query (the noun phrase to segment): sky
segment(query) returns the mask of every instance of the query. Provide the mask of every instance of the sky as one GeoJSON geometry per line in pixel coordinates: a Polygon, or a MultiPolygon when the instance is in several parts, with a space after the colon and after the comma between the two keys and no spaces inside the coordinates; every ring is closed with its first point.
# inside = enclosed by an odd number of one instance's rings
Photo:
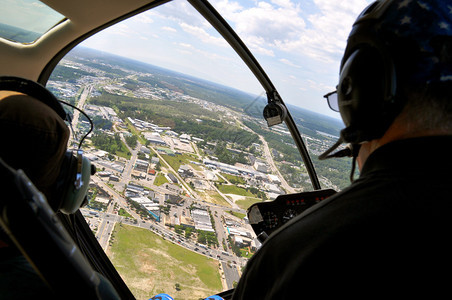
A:
{"type": "MultiPolygon", "coordinates": [[[[330,110],[323,95],[334,90],[338,80],[340,62],[352,24],[361,11],[369,4],[370,0],[349,0],[345,1],[325,0],[211,0],[211,4],[217,9],[245,43],[259,62],[277,89],[284,102],[319,113],[340,119],[339,114],[330,110]]],[[[82,45],[131,58],[219,83],[260,96],[264,90],[240,59],[224,40],[186,0],[176,0],[117,24],[85,41],[82,45]]]]}

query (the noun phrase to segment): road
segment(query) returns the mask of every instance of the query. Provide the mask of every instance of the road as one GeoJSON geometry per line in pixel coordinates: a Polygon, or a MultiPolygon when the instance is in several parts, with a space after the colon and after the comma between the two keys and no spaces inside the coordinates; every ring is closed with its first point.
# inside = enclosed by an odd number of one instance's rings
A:
{"type": "Polygon", "coordinates": [[[150,146],[150,147],[154,153],[155,152],[157,156],[160,160],[165,166],[167,168],[174,173],[174,174],[183,188],[191,197],[196,199],[200,199],[198,195],[193,190],[181,177],[177,171],[178,170],[174,170],[170,164],[166,162],[166,161],[154,147],[150,146]]]}
{"type": "MultiPolygon", "coordinates": [[[[89,85],[85,87],[84,88],[80,96],[77,106],[78,109],[83,110],[83,108],[87,99],[91,92],[93,87],[89,85]]],[[[74,132],[78,132],[77,127],[79,119],[79,116],[80,112],[76,109],[75,108],[73,112],[72,123],[72,127],[74,131],[74,132]]],[[[71,130],[69,140],[74,139],[72,138],[79,139],[79,137],[74,137],[72,136],[73,132],[71,130]]],[[[80,141],[73,141],[75,143],[80,141]]]]}
{"type": "Polygon", "coordinates": [[[287,193],[296,193],[297,191],[289,185],[282,175],[279,171],[279,170],[276,166],[272,157],[270,149],[267,142],[266,141],[263,136],[259,135],[259,139],[260,139],[263,145],[263,148],[264,156],[272,171],[272,173],[277,174],[277,175],[281,181],[281,186],[285,189],[287,193]]]}

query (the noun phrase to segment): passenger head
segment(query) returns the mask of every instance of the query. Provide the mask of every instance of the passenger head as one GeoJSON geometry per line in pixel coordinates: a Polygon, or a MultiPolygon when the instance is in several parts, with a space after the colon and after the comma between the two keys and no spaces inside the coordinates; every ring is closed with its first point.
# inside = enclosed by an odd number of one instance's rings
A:
{"type": "Polygon", "coordinates": [[[339,110],[346,127],[340,134],[345,142],[358,144],[380,138],[384,135],[396,118],[403,118],[404,122],[410,122],[412,130],[423,131],[435,130],[452,134],[452,102],[448,95],[452,95],[452,6],[441,0],[423,1],[393,1],[378,1],[370,5],[356,20],[348,39],[346,49],[341,63],[340,78],[337,89],[339,110]]]}
{"type": "Polygon", "coordinates": [[[47,198],[52,206],[52,202],[57,200],[52,198],[55,196],[55,185],[63,163],[69,136],[69,130],[63,120],[52,108],[40,101],[30,96],[21,93],[6,91],[0,91],[0,129],[2,140],[2,145],[0,148],[0,156],[7,164],[16,169],[22,169],[34,184],[47,198]]]}

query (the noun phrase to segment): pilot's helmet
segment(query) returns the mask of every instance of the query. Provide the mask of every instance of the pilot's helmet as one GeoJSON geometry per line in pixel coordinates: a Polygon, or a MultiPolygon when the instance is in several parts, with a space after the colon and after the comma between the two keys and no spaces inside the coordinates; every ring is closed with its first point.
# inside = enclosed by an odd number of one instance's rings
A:
{"type": "Polygon", "coordinates": [[[452,81],[452,5],[451,1],[435,0],[427,1],[405,0],[401,1],[391,0],[389,1],[376,1],[365,9],[356,20],[348,39],[344,55],[341,63],[340,78],[337,90],[338,96],[338,106],[346,128],[341,134],[345,142],[354,143],[359,143],[381,137],[404,106],[404,98],[400,97],[401,87],[414,86],[423,86],[443,82],[452,81]]]}

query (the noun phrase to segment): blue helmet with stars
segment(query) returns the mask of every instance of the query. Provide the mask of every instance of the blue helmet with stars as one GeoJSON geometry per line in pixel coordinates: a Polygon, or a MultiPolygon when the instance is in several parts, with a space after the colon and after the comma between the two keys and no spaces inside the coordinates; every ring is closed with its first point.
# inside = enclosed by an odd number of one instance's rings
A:
{"type": "Polygon", "coordinates": [[[339,83],[337,89],[338,107],[346,127],[341,131],[341,139],[346,143],[358,144],[383,136],[395,118],[401,111],[406,101],[401,94],[401,86],[421,86],[441,82],[452,81],[452,2],[441,0],[390,0],[374,2],[363,11],[355,22],[347,42],[347,46],[341,63],[339,83]]]}

